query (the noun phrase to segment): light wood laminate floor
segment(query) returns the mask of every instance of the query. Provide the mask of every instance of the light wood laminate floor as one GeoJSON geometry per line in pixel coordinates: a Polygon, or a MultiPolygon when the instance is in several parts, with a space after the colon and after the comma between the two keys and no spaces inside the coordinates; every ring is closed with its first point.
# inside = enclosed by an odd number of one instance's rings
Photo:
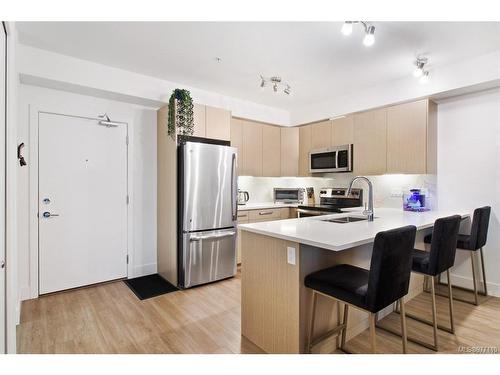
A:
{"type": "MultiPolygon", "coordinates": [[[[175,292],[142,301],[138,300],[123,282],[116,282],[63,292],[23,302],[21,320],[17,331],[18,353],[262,353],[260,349],[240,335],[240,274],[236,278],[183,291],[175,292]]],[[[455,301],[456,336],[439,331],[441,353],[458,353],[459,347],[488,346],[500,349],[500,298],[482,297],[483,303],[478,307],[455,301]]],[[[400,339],[377,329],[377,344],[379,353],[399,353],[401,349],[400,339]]],[[[424,292],[409,303],[407,310],[430,317],[430,296],[424,292]]],[[[408,333],[429,341],[432,337],[432,328],[408,319],[408,333]]],[[[348,349],[358,352],[369,352],[368,332],[366,331],[348,342],[348,349]]],[[[438,313],[440,323],[447,324],[447,299],[438,296],[438,313]]],[[[399,325],[399,316],[393,313],[381,323],[398,329],[399,325]]],[[[409,342],[409,353],[433,353],[433,352],[409,342]]]]}

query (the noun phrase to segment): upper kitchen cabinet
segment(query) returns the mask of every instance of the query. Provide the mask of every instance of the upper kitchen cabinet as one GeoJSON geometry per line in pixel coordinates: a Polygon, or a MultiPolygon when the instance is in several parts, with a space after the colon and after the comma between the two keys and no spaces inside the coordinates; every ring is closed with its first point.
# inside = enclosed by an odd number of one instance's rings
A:
{"type": "Polygon", "coordinates": [[[206,137],[207,138],[225,140],[229,141],[230,139],[231,116],[231,112],[224,109],[207,106],[206,105],[205,110],[206,137]]]}
{"type": "Polygon", "coordinates": [[[279,126],[262,125],[262,148],[263,152],[262,157],[262,176],[276,177],[281,175],[281,132],[279,126]]]}
{"type": "Polygon", "coordinates": [[[299,128],[295,127],[282,127],[281,130],[281,176],[298,176],[299,172],[299,128]]]}
{"type": "Polygon", "coordinates": [[[414,102],[393,106],[387,108],[387,173],[400,173],[417,174],[436,173],[436,133],[437,129],[436,122],[436,104],[428,100],[423,100],[414,102]]]}
{"type": "Polygon", "coordinates": [[[242,132],[243,138],[241,157],[241,168],[240,175],[259,176],[263,176],[263,125],[260,123],[244,120],[242,127],[242,132]]]}
{"type": "Polygon", "coordinates": [[[237,148],[237,171],[239,175],[243,175],[242,164],[243,156],[242,152],[243,144],[243,120],[236,118],[232,118],[231,121],[230,136],[230,140],[231,146],[237,148]]]}
{"type": "Polygon", "coordinates": [[[327,148],[331,146],[332,130],[331,120],[321,122],[312,124],[311,127],[311,150],[322,149],[327,148]]]}
{"type": "Polygon", "coordinates": [[[346,115],[348,116],[338,118],[333,120],[332,119],[331,142],[331,146],[339,146],[354,143],[354,115],[346,115]]]}
{"type": "Polygon", "coordinates": [[[299,176],[310,176],[309,169],[309,154],[311,150],[311,125],[307,125],[299,127],[299,176]]]}
{"type": "Polygon", "coordinates": [[[193,110],[194,128],[193,136],[205,138],[206,136],[206,106],[198,104],[194,104],[193,110]]]}
{"type": "Polygon", "coordinates": [[[378,175],[385,174],[387,170],[387,109],[383,108],[359,113],[354,115],[354,173],[361,175],[378,175]]]}

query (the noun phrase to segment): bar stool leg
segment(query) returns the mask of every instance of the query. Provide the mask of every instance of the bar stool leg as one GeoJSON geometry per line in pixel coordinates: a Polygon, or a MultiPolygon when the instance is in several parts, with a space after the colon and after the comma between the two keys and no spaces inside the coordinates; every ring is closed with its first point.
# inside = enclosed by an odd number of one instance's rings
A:
{"type": "Polygon", "coordinates": [[[436,351],[438,350],[437,323],[437,316],[436,303],[435,286],[435,282],[434,277],[430,277],[431,290],[432,304],[433,325],[434,345],[436,351]]]}
{"type": "MultiPolygon", "coordinates": [[[[337,326],[340,326],[341,324],[341,310],[340,312],[341,305],[339,301],[337,301],[337,326]]],[[[340,335],[337,335],[336,340],[336,347],[339,348],[340,348],[340,335]]]]}
{"type": "Polygon", "coordinates": [[[450,323],[451,333],[454,333],[455,331],[454,327],[453,308],[453,302],[452,287],[450,279],[450,272],[448,268],[447,270],[448,289],[449,295],[449,307],[450,319],[450,323]]]}
{"type": "Polygon", "coordinates": [[[376,322],[376,317],[375,313],[370,313],[369,320],[370,332],[370,336],[371,350],[373,354],[376,354],[376,330],[375,326],[376,322]]]}
{"type": "Polygon", "coordinates": [[[481,260],[482,271],[483,277],[483,281],[484,293],[487,297],[487,288],[485,271],[484,258],[483,249],[481,246],[480,250],[481,260]]]}
{"type": "Polygon", "coordinates": [[[348,317],[349,305],[346,303],[344,306],[343,321],[344,329],[343,327],[341,338],[341,350],[346,351],[345,347],[346,339],[346,333],[347,329],[348,317]]]}
{"type": "Polygon", "coordinates": [[[314,326],[316,309],[317,299],[317,295],[316,291],[313,290],[313,300],[312,302],[310,324],[307,341],[307,346],[306,351],[307,353],[311,353],[311,345],[312,339],[314,332],[314,326]]]}
{"type": "Polygon", "coordinates": [[[400,314],[401,324],[402,340],[403,354],[407,354],[407,337],[406,322],[406,318],[404,302],[404,297],[398,300],[401,307],[400,309],[401,313],[400,314]]]}
{"type": "Polygon", "coordinates": [[[472,270],[473,281],[474,297],[474,303],[477,307],[478,303],[478,295],[476,277],[475,257],[475,253],[472,251],[470,251],[471,260],[472,270]]]}

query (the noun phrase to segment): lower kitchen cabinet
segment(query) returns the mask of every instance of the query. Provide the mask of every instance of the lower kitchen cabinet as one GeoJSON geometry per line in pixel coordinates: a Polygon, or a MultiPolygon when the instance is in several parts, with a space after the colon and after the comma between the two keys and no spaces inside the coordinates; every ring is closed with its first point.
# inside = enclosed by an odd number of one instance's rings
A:
{"type": "MultiPolygon", "coordinates": [[[[259,209],[245,210],[239,210],[237,216],[237,224],[244,224],[257,222],[261,222],[293,218],[296,218],[296,208],[292,207],[284,207],[282,208],[259,209]]],[[[238,228],[238,234],[237,238],[236,251],[237,264],[241,264],[241,244],[240,240],[241,236],[241,232],[238,228]]]]}

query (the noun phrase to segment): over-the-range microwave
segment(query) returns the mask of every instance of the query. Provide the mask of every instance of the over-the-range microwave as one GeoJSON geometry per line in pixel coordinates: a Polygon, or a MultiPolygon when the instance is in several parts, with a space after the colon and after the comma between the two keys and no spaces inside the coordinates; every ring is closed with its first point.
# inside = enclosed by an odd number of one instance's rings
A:
{"type": "Polygon", "coordinates": [[[311,151],[309,155],[309,166],[310,173],[321,173],[344,172],[351,172],[353,165],[353,144],[346,144],[348,145],[337,146],[324,149],[316,150],[311,151]]]}

